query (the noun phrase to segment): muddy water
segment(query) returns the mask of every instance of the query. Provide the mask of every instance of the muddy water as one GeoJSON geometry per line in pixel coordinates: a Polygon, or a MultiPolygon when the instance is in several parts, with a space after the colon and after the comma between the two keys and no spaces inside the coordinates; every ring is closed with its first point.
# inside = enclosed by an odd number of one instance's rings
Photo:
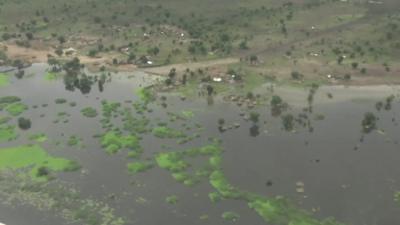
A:
{"type": "MultiPolygon", "coordinates": [[[[271,116],[270,109],[266,106],[256,109],[261,115],[258,123],[260,134],[255,137],[250,135],[251,122],[244,120],[240,113],[246,111],[216,98],[212,106],[204,99],[181,101],[177,96],[168,96],[168,108],[163,108],[157,103],[149,104],[153,112],[147,115],[154,121],[166,120],[165,111],[178,112],[191,109],[196,115],[192,122],[198,122],[205,127],[200,137],[184,145],[155,138],[150,135],[144,137],[141,143],[144,149],[143,158],[152,158],[155,153],[163,151],[161,145],[166,144],[173,150],[181,150],[206,144],[207,137],[220,137],[225,150],[223,157],[223,169],[230,182],[241,189],[269,196],[284,195],[306,210],[315,211],[315,216],[321,218],[331,217],[350,225],[385,225],[400,224],[400,208],[394,204],[393,195],[396,190],[400,190],[400,167],[398,163],[400,158],[399,136],[400,128],[392,122],[393,118],[399,120],[400,105],[397,98],[391,111],[375,112],[375,101],[382,100],[391,94],[399,94],[396,87],[381,86],[366,88],[323,87],[318,90],[313,108],[315,114],[326,115],[323,121],[311,120],[314,130],[311,134],[307,129],[297,127],[296,132],[287,132],[282,129],[281,119],[271,116]],[[360,134],[363,113],[371,111],[380,117],[378,125],[385,133],[373,132],[367,135],[360,134]],[[241,123],[240,128],[220,133],[217,128],[218,118],[225,118],[226,124],[241,123]],[[296,182],[304,182],[304,193],[296,193],[296,182]],[[326,93],[332,93],[333,99],[326,98],[326,93]]],[[[49,136],[49,141],[42,145],[52,154],[76,160],[82,165],[84,171],[60,174],[59,179],[72,184],[82,193],[83,198],[90,198],[105,202],[116,208],[116,214],[127,218],[129,224],[155,225],[160,224],[231,224],[220,217],[224,211],[233,211],[240,214],[239,224],[266,224],[256,213],[248,208],[245,202],[229,200],[213,204],[208,198],[208,193],[214,191],[206,180],[194,187],[186,187],[174,181],[168,172],[155,168],[134,176],[128,173],[126,166],[129,161],[124,153],[110,156],[102,150],[98,140],[91,136],[103,133],[99,121],[102,117],[84,118],[79,111],[88,105],[100,109],[102,99],[121,102],[125,106],[131,106],[126,100],[136,101],[135,91],[141,86],[153,82],[143,74],[113,74],[111,82],[106,83],[104,91],[100,92],[95,84],[89,94],[66,91],[62,81],[46,81],[43,77],[46,65],[35,65],[26,71],[31,77],[13,81],[12,85],[0,90],[0,95],[18,95],[31,107],[23,115],[32,119],[33,125],[30,130],[20,134],[20,138],[12,142],[2,143],[1,147],[31,143],[27,138],[28,134],[43,132],[49,136]],[[65,144],[71,134],[83,139],[84,148],[70,147],[65,144]],[[53,123],[60,111],[70,114],[68,123],[53,123]],[[55,97],[78,103],[76,107],[54,104],[55,97]],[[176,194],[180,199],[177,205],[166,204],[165,197],[176,194]],[[61,141],[61,145],[54,145],[55,141],[61,141]],[[199,219],[205,215],[209,218],[204,220],[199,219]],[[40,106],[34,110],[33,105],[40,106]]],[[[52,225],[66,223],[51,212],[40,212],[31,207],[17,205],[13,207],[0,204],[0,221],[9,225],[52,225]]],[[[274,91],[292,106],[289,112],[296,113],[305,107],[308,90],[277,87],[274,91]]]]}

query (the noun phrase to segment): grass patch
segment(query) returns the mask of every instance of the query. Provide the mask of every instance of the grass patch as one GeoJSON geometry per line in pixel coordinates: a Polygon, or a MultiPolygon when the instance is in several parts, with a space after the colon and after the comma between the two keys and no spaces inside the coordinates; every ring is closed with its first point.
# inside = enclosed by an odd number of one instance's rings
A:
{"type": "Polygon", "coordinates": [[[225,220],[233,222],[237,221],[240,217],[240,215],[234,212],[225,212],[222,214],[222,218],[225,220]]]}
{"type": "Polygon", "coordinates": [[[60,74],[52,72],[49,72],[45,74],[44,79],[47,81],[52,81],[57,80],[60,76],[60,74]]]}

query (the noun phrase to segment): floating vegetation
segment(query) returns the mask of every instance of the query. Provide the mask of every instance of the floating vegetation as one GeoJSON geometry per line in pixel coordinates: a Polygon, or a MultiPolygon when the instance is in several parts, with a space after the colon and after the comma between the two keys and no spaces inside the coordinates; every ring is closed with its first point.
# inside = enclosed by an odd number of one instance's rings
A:
{"type": "Polygon", "coordinates": [[[21,100],[22,99],[16,96],[3,96],[5,97],[0,97],[0,105],[7,104],[15,103],[16,102],[20,102],[21,100]]]}
{"type": "Polygon", "coordinates": [[[0,73],[0,87],[3,87],[8,86],[10,82],[9,79],[8,75],[3,73],[0,73]]]}
{"type": "Polygon", "coordinates": [[[225,220],[234,222],[238,220],[240,217],[240,215],[234,212],[225,212],[222,214],[222,218],[225,220]]]}
{"type": "Polygon", "coordinates": [[[146,103],[146,104],[154,100],[155,98],[153,92],[148,88],[141,88],[136,91],[138,92],[136,92],[142,102],[146,103]]]}
{"type": "Polygon", "coordinates": [[[42,182],[37,179],[33,179],[29,176],[24,176],[22,172],[4,171],[0,173],[0,195],[3,204],[13,205],[16,203],[20,203],[27,204],[36,208],[41,211],[54,213],[71,223],[78,223],[84,225],[104,224],[111,225],[124,225],[125,221],[121,217],[117,217],[114,212],[115,210],[106,204],[95,200],[83,198],[78,191],[72,188],[67,184],[64,183],[51,185],[46,182],[42,182]]]}
{"type": "Polygon", "coordinates": [[[77,137],[78,136],[73,135],[71,136],[70,136],[67,142],[67,145],[71,147],[74,146],[76,146],[80,144],[82,140],[77,137]]]}
{"type": "Polygon", "coordinates": [[[184,110],[180,113],[187,119],[190,119],[194,117],[194,112],[189,110],[184,110]]]}
{"type": "Polygon", "coordinates": [[[55,98],[55,103],[58,104],[64,104],[68,101],[66,99],[62,98],[57,98],[56,100],[55,98]]]}
{"type": "Polygon", "coordinates": [[[28,109],[28,105],[27,107],[25,104],[18,102],[14,103],[12,103],[7,105],[5,108],[5,109],[9,114],[13,116],[17,116],[21,114],[28,109]]]}
{"type": "Polygon", "coordinates": [[[159,138],[180,138],[185,137],[185,134],[180,131],[164,126],[161,126],[153,128],[152,132],[154,135],[155,136],[159,138]]]}
{"type": "Polygon", "coordinates": [[[113,154],[118,152],[119,151],[123,148],[128,148],[131,150],[139,150],[140,148],[139,140],[136,136],[132,135],[127,135],[125,136],[121,134],[114,131],[110,131],[103,135],[101,139],[101,143],[102,147],[110,154],[113,154]]]}
{"type": "Polygon", "coordinates": [[[91,107],[87,107],[83,109],[82,108],[81,112],[85,117],[92,118],[96,117],[98,114],[96,110],[97,109],[95,109],[91,107]]]}
{"type": "Polygon", "coordinates": [[[46,142],[48,139],[47,135],[43,133],[39,133],[41,134],[34,134],[29,137],[30,140],[41,143],[46,142]]]}
{"type": "Polygon", "coordinates": [[[40,171],[44,171],[43,167],[50,172],[69,171],[74,171],[80,168],[79,167],[76,162],[75,162],[61,158],[51,157],[46,151],[40,147],[36,145],[26,145],[22,146],[7,148],[0,149],[0,170],[7,169],[12,169],[31,168],[30,175],[35,178],[40,178],[44,177],[47,179],[48,174],[39,173],[40,171]]]}
{"type": "Polygon", "coordinates": [[[0,142],[9,141],[13,140],[17,138],[17,134],[15,132],[15,126],[0,125],[0,142]]]}
{"type": "Polygon", "coordinates": [[[133,174],[137,173],[144,172],[152,168],[155,165],[151,162],[133,162],[128,164],[128,168],[129,172],[133,173],[133,174]]]}
{"type": "Polygon", "coordinates": [[[47,72],[44,77],[44,79],[48,81],[52,81],[57,80],[60,76],[61,78],[61,74],[60,74],[53,72],[47,72]]]}
{"type": "Polygon", "coordinates": [[[179,200],[179,199],[176,195],[172,195],[165,198],[167,199],[165,201],[170,204],[177,204],[179,200]]]}

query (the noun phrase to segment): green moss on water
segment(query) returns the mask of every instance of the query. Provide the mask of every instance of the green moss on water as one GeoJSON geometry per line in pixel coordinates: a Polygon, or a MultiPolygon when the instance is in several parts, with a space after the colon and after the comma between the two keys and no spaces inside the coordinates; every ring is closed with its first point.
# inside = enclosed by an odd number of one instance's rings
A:
{"type": "Polygon", "coordinates": [[[3,73],[0,73],[0,87],[4,87],[9,85],[10,83],[10,81],[8,75],[3,73]]]}
{"type": "Polygon", "coordinates": [[[234,222],[238,220],[240,217],[240,215],[234,212],[232,212],[228,211],[230,212],[225,212],[222,214],[222,218],[225,220],[234,222]]]}
{"type": "Polygon", "coordinates": [[[31,171],[30,173],[32,177],[40,178],[38,171],[41,168],[46,168],[50,171],[56,172],[65,171],[70,171],[75,170],[79,168],[75,162],[66,159],[54,157],[50,156],[45,150],[40,147],[36,145],[30,146],[22,146],[7,148],[0,149],[0,170],[7,169],[18,169],[31,167],[31,171]]]}
{"type": "Polygon", "coordinates": [[[34,134],[29,137],[30,140],[41,143],[46,142],[48,140],[48,136],[47,138],[46,134],[42,133],[38,134],[34,134]]]}
{"type": "Polygon", "coordinates": [[[16,139],[17,135],[15,131],[15,126],[0,125],[0,142],[9,141],[16,139]]]}
{"type": "Polygon", "coordinates": [[[85,107],[87,108],[83,108],[81,111],[81,112],[85,117],[92,118],[96,117],[98,114],[96,110],[97,109],[95,109],[91,107],[85,107]]]}
{"type": "Polygon", "coordinates": [[[13,103],[6,106],[5,109],[9,114],[13,116],[17,116],[21,114],[28,109],[28,105],[27,107],[25,104],[18,102],[14,103],[13,103]]]}
{"type": "Polygon", "coordinates": [[[170,204],[177,204],[179,200],[179,199],[176,195],[172,195],[165,198],[167,199],[165,201],[170,204]]]}
{"type": "Polygon", "coordinates": [[[159,138],[179,138],[186,137],[184,136],[186,135],[181,132],[171,128],[164,126],[160,126],[158,127],[154,127],[152,131],[153,135],[159,138]]]}
{"type": "Polygon", "coordinates": [[[103,148],[105,148],[106,152],[107,152],[111,154],[117,153],[119,151],[124,148],[128,148],[131,150],[136,150],[140,149],[139,139],[136,136],[132,135],[125,135],[125,136],[115,131],[110,131],[108,132],[102,136],[101,140],[101,144],[103,148]]]}
{"type": "Polygon", "coordinates": [[[154,166],[153,163],[149,162],[133,162],[128,164],[128,169],[130,172],[135,174],[136,173],[144,172],[150,169],[154,166]]]}

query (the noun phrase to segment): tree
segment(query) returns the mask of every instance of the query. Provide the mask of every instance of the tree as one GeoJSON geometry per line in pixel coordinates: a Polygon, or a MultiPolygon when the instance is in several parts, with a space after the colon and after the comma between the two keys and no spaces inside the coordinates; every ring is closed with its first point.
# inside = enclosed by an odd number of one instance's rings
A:
{"type": "Polygon", "coordinates": [[[33,33],[29,32],[25,34],[28,40],[32,40],[34,36],[33,37],[33,33]]]}
{"type": "Polygon", "coordinates": [[[19,118],[18,119],[18,125],[20,129],[25,130],[30,129],[31,125],[31,120],[26,118],[21,117],[19,118]]]}
{"type": "Polygon", "coordinates": [[[351,64],[353,69],[357,69],[358,65],[358,63],[356,62],[354,62],[351,64]]]}

